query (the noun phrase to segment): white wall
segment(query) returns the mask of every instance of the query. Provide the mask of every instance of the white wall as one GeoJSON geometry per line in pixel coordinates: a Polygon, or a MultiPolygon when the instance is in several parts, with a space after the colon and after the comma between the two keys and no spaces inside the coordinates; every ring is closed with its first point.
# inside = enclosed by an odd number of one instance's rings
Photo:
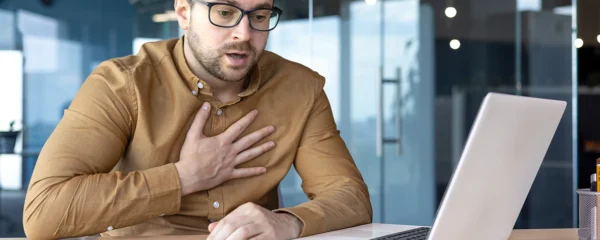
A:
{"type": "MultiPolygon", "coordinates": [[[[16,121],[15,130],[22,130],[22,91],[23,57],[21,52],[17,51],[0,51],[0,131],[8,131],[10,121],[16,121]]],[[[21,155],[12,154],[0,154],[0,188],[5,189],[21,189],[22,167],[21,155]]]]}

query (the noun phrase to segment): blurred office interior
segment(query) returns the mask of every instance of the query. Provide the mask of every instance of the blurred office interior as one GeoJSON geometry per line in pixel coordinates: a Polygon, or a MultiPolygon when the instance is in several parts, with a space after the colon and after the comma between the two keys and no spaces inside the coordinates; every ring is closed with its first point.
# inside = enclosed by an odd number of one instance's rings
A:
{"type": "MultiPolygon", "coordinates": [[[[594,170],[595,159],[600,156],[600,113],[594,106],[600,102],[600,0],[277,0],[275,4],[284,11],[282,19],[270,36],[267,49],[314,69],[328,79],[325,87],[340,131],[368,185],[374,210],[374,222],[401,224],[431,225],[439,204],[457,163],[470,128],[484,95],[491,91],[568,101],[568,107],[514,228],[568,228],[577,226],[577,188],[589,187],[589,176],[594,170]]],[[[107,59],[133,54],[146,42],[182,36],[173,13],[173,0],[0,0],[0,237],[23,237],[22,212],[25,192],[39,152],[82,83],[98,64],[107,59]]],[[[292,168],[280,185],[284,206],[291,206],[308,200],[301,188],[301,180],[292,168]]],[[[495,177],[491,168],[489,177],[495,177]]]]}

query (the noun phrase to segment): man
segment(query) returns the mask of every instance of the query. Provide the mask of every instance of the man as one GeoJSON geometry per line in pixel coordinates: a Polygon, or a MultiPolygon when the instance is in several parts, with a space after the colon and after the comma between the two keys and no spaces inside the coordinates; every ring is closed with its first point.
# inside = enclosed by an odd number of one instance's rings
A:
{"type": "Polygon", "coordinates": [[[184,38],[146,44],[138,54],[104,62],[88,77],[44,147],[36,165],[27,194],[24,212],[24,225],[27,236],[34,239],[57,238],[100,234],[108,236],[135,236],[181,234],[205,234],[210,239],[291,239],[372,222],[372,211],[366,186],[336,128],[329,103],[323,89],[324,79],[315,72],[264,50],[269,32],[277,25],[281,11],[273,6],[272,0],[229,0],[206,2],[199,0],[175,0],[175,9],[180,27],[185,31],[184,38]],[[293,163],[303,180],[302,186],[310,201],[291,208],[278,208],[278,185],[293,163]]]}

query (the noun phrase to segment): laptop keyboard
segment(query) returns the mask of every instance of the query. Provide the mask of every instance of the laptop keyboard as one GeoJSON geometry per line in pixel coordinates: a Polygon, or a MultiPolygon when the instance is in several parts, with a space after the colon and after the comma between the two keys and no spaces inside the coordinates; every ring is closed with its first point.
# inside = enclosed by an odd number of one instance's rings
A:
{"type": "Polygon", "coordinates": [[[409,230],[401,232],[391,234],[372,239],[373,240],[426,240],[429,233],[430,229],[429,227],[420,227],[418,228],[409,230]]]}

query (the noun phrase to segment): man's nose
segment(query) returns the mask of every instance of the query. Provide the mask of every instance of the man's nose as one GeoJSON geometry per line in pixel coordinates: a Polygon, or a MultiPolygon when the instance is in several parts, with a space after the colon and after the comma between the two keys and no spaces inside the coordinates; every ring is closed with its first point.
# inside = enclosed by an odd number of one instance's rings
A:
{"type": "Polygon", "coordinates": [[[239,24],[234,27],[233,36],[234,40],[239,41],[248,41],[250,38],[252,32],[252,28],[250,26],[250,22],[247,14],[241,19],[239,24]]]}

